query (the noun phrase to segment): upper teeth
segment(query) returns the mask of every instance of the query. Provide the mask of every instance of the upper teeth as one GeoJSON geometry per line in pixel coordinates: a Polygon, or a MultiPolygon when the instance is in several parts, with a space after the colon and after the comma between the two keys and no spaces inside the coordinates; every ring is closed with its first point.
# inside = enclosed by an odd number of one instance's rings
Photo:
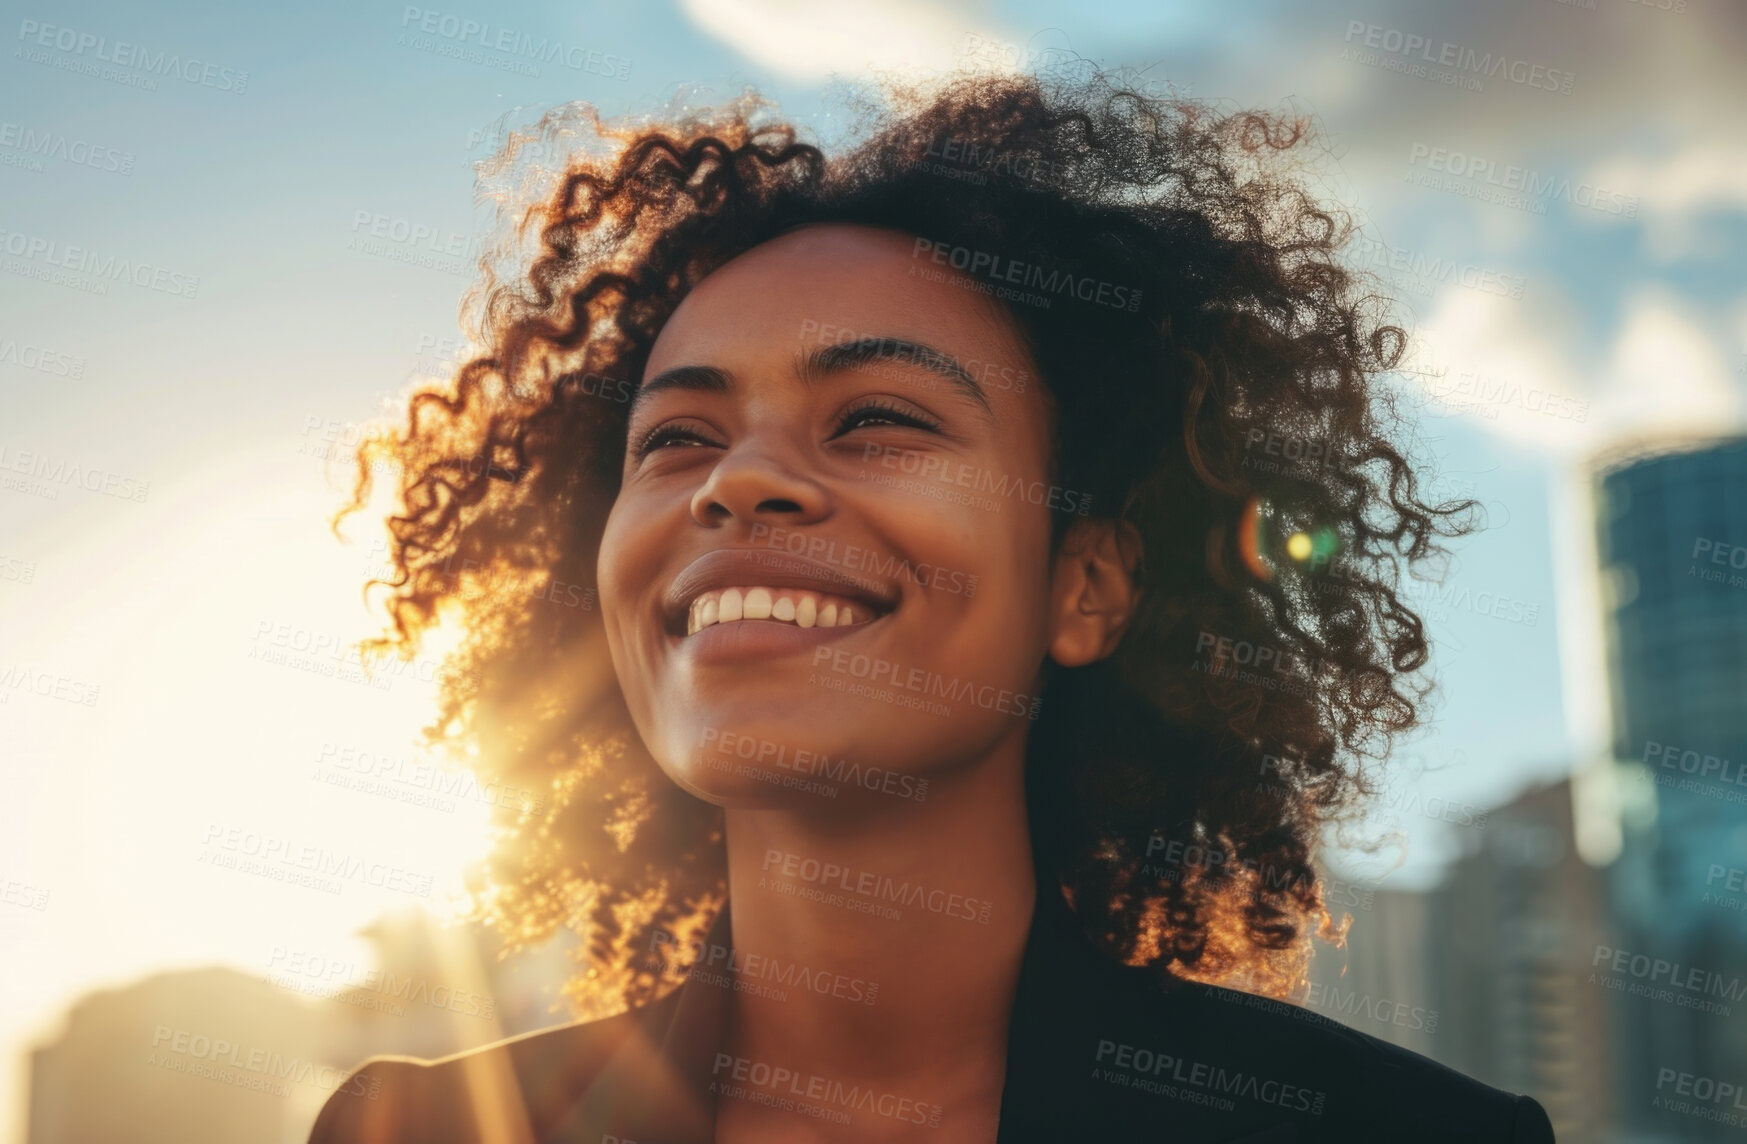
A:
{"type": "Polygon", "coordinates": [[[804,628],[846,626],[874,618],[864,604],[859,606],[844,598],[799,589],[755,587],[745,588],[731,587],[703,592],[690,605],[687,628],[688,636],[717,623],[745,620],[762,620],[792,623],[804,628]]]}

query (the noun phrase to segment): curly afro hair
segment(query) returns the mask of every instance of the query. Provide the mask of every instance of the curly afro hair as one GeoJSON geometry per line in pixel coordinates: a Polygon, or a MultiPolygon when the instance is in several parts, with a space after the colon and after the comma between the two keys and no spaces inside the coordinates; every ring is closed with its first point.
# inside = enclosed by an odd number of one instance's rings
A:
{"type": "Polygon", "coordinates": [[[1341,942],[1347,924],[1325,910],[1312,859],[1324,825],[1344,818],[1376,791],[1372,762],[1419,720],[1429,692],[1421,618],[1397,594],[1403,567],[1442,557],[1474,501],[1429,505],[1419,498],[1426,475],[1403,454],[1403,421],[1385,377],[1401,362],[1406,333],[1389,319],[1392,303],[1340,260],[1355,226],[1346,213],[1317,202],[1294,159],[1312,133],[1298,115],[1216,111],[1202,102],[1158,98],[1116,86],[1102,73],[1059,83],[1034,76],[957,74],[928,86],[890,87],[834,156],[803,139],[753,92],[719,106],[606,124],[585,104],[550,111],[531,131],[513,134],[481,175],[508,178],[540,154],[543,174],[500,196],[500,257],[481,259],[482,279],[465,306],[478,351],[452,377],[415,388],[402,427],[366,441],[343,515],[370,504],[373,477],[387,471],[398,484],[389,522],[394,577],[371,585],[392,613],[392,627],[372,644],[407,655],[440,623],[456,622],[461,635],[430,735],[487,779],[544,796],[496,810],[496,846],[472,876],[474,916],[521,945],[577,929],[582,970],[566,985],[580,1013],[599,1015],[656,997],[684,969],[644,956],[658,929],[695,937],[726,898],[722,810],[681,791],[661,773],[631,726],[595,607],[595,561],[624,456],[628,401],[654,340],[682,298],[708,273],[748,249],[800,225],[865,224],[925,237],[935,248],[992,253],[1066,278],[1045,280],[1046,293],[1005,305],[1026,342],[1054,412],[1053,483],[1089,496],[1094,516],[1125,521],[1140,534],[1142,606],[1112,657],[1084,668],[1049,667],[1025,767],[1039,888],[1060,888],[1089,935],[1112,958],[1197,980],[1287,997],[1305,981],[1314,936],[1341,942]],[[1048,281],[1085,279],[1126,287],[1121,307],[1047,293],[1048,281]]]}

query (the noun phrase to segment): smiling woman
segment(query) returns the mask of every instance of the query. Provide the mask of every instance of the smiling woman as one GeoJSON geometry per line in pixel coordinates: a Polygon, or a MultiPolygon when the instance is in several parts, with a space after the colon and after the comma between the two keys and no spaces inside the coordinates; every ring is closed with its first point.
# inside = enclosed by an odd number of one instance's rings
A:
{"type": "MultiPolygon", "coordinates": [[[[896,96],[868,138],[829,160],[752,100],[650,126],[590,126],[609,147],[583,148],[526,221],[542,248],[516,281],[487,281],[483,354],[446,386],[413,395],[405,430],[361,449],[356,509],[381,459],[401,466],[390,643],[413,646],[453,609],[468,632],[436,730],[497,782],[552,791],[545,804],[504,813],[499,847],[476,879],[478,917],[527,942],[572,925],[587,938],[571,994],[585,1020],[435,1062],[377,1058],[326,1105],[312,1141],[1191,1140],[1551,1140],[1541,1107],[1272,999],[1300,995],[1315,933],[1339,938],[1311,864],[1318,829],[1371,790],[1366,762],[1418,720],[1428,642],[1393,588],[1401,566],[1433,557],[1470,504],[1424,505],[1377,376],[1398,361],[1404,336],[1337,260],[1347,229],[1282,164],[1303,133],[1297,122],[1024,77],[964,77],[896,96]],[[600,608],[557,613],[479,584],[543,576],[593,589],[600,608]],[[947,152],[989,167],[975,188],[938,170],[947,152]]],[[[578,113],[570,107],[541,124],[552,137],[578,113]]]]}

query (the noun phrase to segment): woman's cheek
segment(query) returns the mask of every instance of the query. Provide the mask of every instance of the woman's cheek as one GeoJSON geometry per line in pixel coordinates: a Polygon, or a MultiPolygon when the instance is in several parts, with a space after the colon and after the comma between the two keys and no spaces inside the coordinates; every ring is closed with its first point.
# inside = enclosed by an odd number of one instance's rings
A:
{"type": "Polygon", "coordinates": [[[659,573],[661,546],[655,506],[636,493],[622,493],[610,512],[603,530],[597,564],[597,574],[603,608],[611,625],[616,620],[622,623],[635,603],[627,597],[627,587],[639,584],[650,584],[659,573]]]}

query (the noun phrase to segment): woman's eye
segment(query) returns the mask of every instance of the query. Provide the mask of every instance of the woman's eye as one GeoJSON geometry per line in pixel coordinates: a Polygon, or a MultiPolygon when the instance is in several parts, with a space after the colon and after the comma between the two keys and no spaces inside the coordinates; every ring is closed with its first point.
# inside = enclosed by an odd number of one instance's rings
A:
{"type": "Polygon", "coordinates": [[[839,420],[837,427],[838,434],[870,424],[885,424],[933,430],[939,430],[938,422],[918,414],[889,405],[878,403],[871,403],[858,406],[846,412],[839,420]]]}
{"type": "Polygon", "coordinates": [[[708,445],[714,443],[686,427],[669,425],[658,427],[645,434],[638,442],[634,450],[634,455],[640,459],[670,443],[682,442],[690,446],[708,445]]]}
{"type": "MultiPolygon", "coordinates": [[[[834,437],[870,425],[890,425],[938,431],[941,424],[927,416],[891,405],[875,402],[858,406],[841,415],[836,423],[834,437]]],[[[639,437],[630,452],[638,461],[670,445],[681,445],[687,447],[714,446],[716,442],[688,426],[668,424],[656,427],[639,437]]]]}

